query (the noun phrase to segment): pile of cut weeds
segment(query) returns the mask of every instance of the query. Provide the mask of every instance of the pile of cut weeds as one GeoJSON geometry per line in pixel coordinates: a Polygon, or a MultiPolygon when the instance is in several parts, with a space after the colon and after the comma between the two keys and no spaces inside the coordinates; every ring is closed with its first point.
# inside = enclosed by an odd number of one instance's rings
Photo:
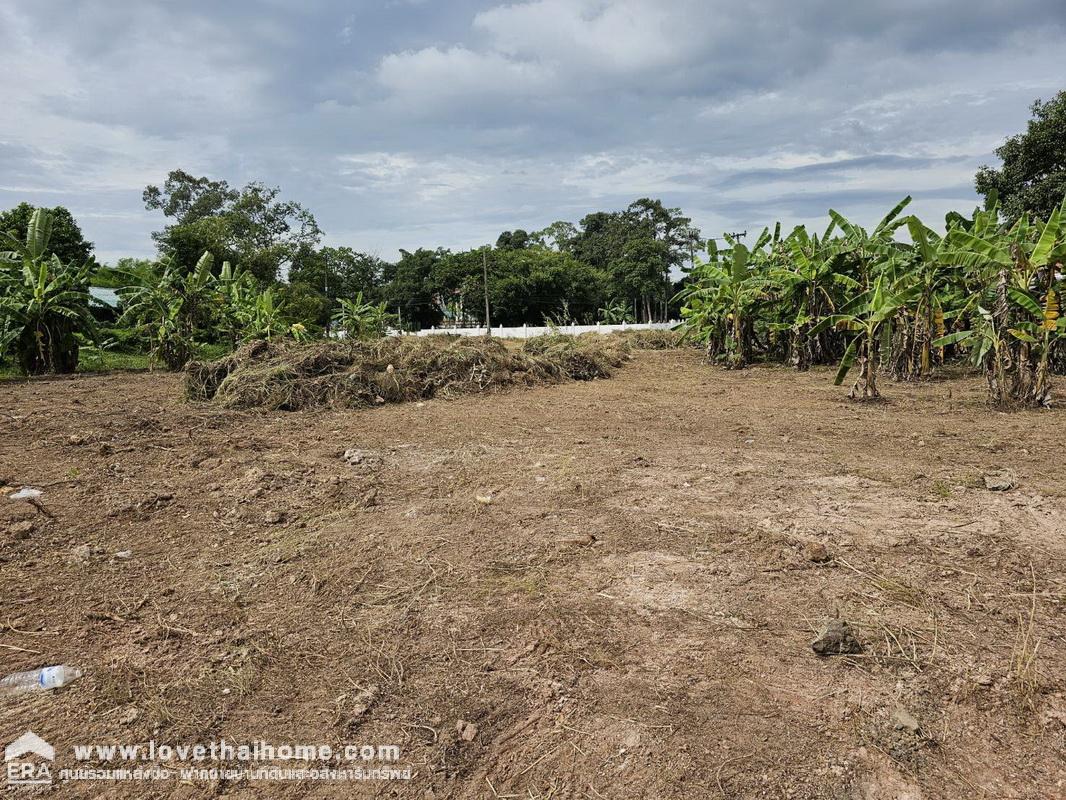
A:
{"type": "Polygon", "coordinates": [[[281,341],[254,341],[219,361],[193,362],[186,367],[185,390],[190,399],[216,402],[229,408],[261,408],[273,410],[297,410],[320,407],[366,407],[374,405],[499,390],[513,386],[528,386],[607,377],[628,358],[629,348],[626,342],[608,337],[548,335],[527,340],[520,349],[509,349],[502,340],[483,337],[391,337],[374,341],[335,341],[304,344],[281,341]]]}
{"type": "Polygon", "coordinates": [[[613,332],[610,336],[619,338],[634,350],[669,350],[687,347],[699,347],[699,343],[685,335],[684,331],[677,329],[671,329],[663,330],[659,329],[649,330],[640,329],[613,332]]]}

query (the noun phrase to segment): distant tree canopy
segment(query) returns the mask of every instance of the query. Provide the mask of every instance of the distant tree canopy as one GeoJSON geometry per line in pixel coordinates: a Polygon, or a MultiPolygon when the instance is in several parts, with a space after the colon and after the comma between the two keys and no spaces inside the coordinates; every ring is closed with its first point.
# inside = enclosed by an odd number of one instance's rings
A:
{"type": "Polygon", "coordinates": [[[501,233],[497,240],[496,247],[501,250],[518,250],[523,249],[532,243],[529,235],[525,230],[519,229],[512,231],[505,231],[501,233]]]}
{"type": "Polygon", "coordinates": [[[313,287],[332,300],[338,298],[350,298],[361,291],[368,298],[381,286],[385,270],[385,262],[376,256],[358,252],[349,247],[324,247],[317,250],[306,247],[298,251],[289,270],[288,279],[290,283],[302,283],[313,287]]]}
{"type": "MultiPolygon", "coordinates": [[[[48,255],[54,253],[66,264],[80,266],[93,259],[94,244],[86,241],[78,224],[69,210],[60,206],[48,210],[52,216],[53,224],[49,246],[48,255]]],[[[23,202],[14,208],[0,213],[0,231],[12,232],[20,242],[25,239],[27,228],[36,206],[23,202]]]]}
{"type": "Polygon", "coordinates": [[[437,260],[430,274],[429,285],[435,298],[449,316],[484,324],[484,292],[483,259],[487,260],[490,310],[493,325],[542,325],[547,319],[560,324],[578,321],[593,322],[606,296],[608,280],[605,273],[566,254],[541,246],[531,246],[519,249],[480,249],[446,254],[437,260]]]}
{"type": "Polygon", "coordinates": [[[377,299],[381,293],[386,267],[385,262],[376,256],[358,252],[348,247],[324,247],[317,250],[309,246],[304,246],[296,253],[289,268],[288,281],[291,287],[300,287],[300,303],[310,303],[313,295],[317,295],[314,307],[319,311],[311,320],[322,326],[327,326],[338,299],[351,299],[361,293],[366,300],[377,299]]]}
{"type": "Polygon", "coordinates": [[[566,221],[556,221],[541,230],[529,235],[532,241],[558,251],[570,251],[572,243],[579,233],[576,224],[566,221]]]}
{"type": "Polygon", "coordinates": [[[420,248],[413,252],[400,249],[401,258],[395,265],[386,265],[384,272],[386,283],[382,295],[391,312],[394,308],[402,325],[415,328],[430,327],[440,324],[444,317],[441,305],[435,295],[433,279],[434,269],[449,254],[446,249],[440,248],[433,250],[420,248]]]}
{"type": "Polygon", "coordinates": [[[383,270],[387,283],[382,295],[407,324],[430,326],[444,322],[484,324],[484,285],[483,262],[487,261],[489,302],[493,325],[595,322],[611,306],[611,316],[628,315],[649,320],[667,315],[676,290],[670,272],[689,259],[700,243],[699,232],[677,208],[667,208],[658,200],[643,198],[616,212],[591,212],[578,225],[560,220],[539,231],[510,230],[500,233],[495,246],[454,253],[446,250],[401,251],[401,261],[383,270]]]}
{"type": "MultiPolygon", "coordinates": [[[[501,232],[494,246],[454,253],[444,248],[403,250],[395,264],[349,247],[318,246],[322,233],[313,215],[297,202],[282,200],[280,190],[255,181],[237,189],[222,181],[174,169],[160,186],[148,185],[141,196],[146,208],[162,212],[167,224],[152,235],[166,264],[179,273],[191,272],[205,251],[212,256],[210,272],[219,277],[225,261],[254,283],[250,286],[282,304],[285,318],[328,329],[342,299],[374,304],[385,302],[387,312],[407,328],[484,323],[484,260],[488,267],[488,295],[494,325],[594,322],[598,319],[649,320],[666,316],[676,289],[671,274],[699,244],[699,232],[678,209],[665,207],[661,201],[643,197],[620,211],[596,211],[577,222],[557,221],[536,232],[519,228],[501,232]]],[[[84,263],[93,251],[67,209],[56,207],[52,246],[64,262],[84,263]]],[[[159,272],[161,262],[123,257],[113,266],[96,266],[91,276],[94,285],[121,289],[159,272]]],[[[23,239],[33,207],[26,203],[0,215],[0,227],[23,239]]]]}
{"type": "Polygon", "coordinates": [[[558,222],[536,234],[541,241],[552,240],[557,248],[573,255],[576,259],[608,274],[610,299],[623,300],[636,305],[644,319],[651,320],[659,309],[665,309],[672,295],[671,271],[683,264],[700,245],[700,233],[677,208],[666,208],[660,200],[642,198],[630,204],[625,210],[616,212],[595,212],[584,217],[577,228],[558,222]]]}
{"type": "Polygon", "coordinates": [[[315,246],[321,237],[321,232],[312,214],[297,202],[279,200],[280,189],[253,182],[240,189],[231,188],[226,182],[197,177],[181,170],[170,172],[162,188],[151,185],[144,189],[143,200],[147,209],[160,211],[174,222],[152,235],[161,250],[190,268],[204,251],[212,252],[217,266],[228,260],[265,282],[274,282],[302,248],[315,246]]]}
{"type": "Polygon", "coordinates": [[[976,191],[986,197],[997,192],[1003,214],[1008,223],[1013,223],[1027,211],[1044,219],[1060,204],[1066,191],[1066,91],[1061,91],[1047,102],[1036,101],[1031,107],[1032,117],[1025,132],[1008,138],[995,152],[1003,163],[1000,169],[984,166],[978,171],[975,180],[976,191]]]}

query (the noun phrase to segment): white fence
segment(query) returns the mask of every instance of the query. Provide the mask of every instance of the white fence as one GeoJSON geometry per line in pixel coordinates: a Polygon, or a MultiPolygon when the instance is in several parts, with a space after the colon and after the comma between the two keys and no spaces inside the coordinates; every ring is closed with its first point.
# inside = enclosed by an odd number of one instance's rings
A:
{"type": "MultiPolygon", "coordinates": [[[[575,335],[592,332],[599,333],[633,330],[668,330],[680,325],[680,320],[655,323],[572,325],[565,325],[552,328],[546,326],[492,327],[491,332],[494,337],[507,338],[528,338],[546,334],[554,330],[562,334],[575,335]]],[[[443,335],[482,336],[487,332],[483,326],[474,328],[435,328],[419,330],[415,335],[420,336],[443,335]]]]}

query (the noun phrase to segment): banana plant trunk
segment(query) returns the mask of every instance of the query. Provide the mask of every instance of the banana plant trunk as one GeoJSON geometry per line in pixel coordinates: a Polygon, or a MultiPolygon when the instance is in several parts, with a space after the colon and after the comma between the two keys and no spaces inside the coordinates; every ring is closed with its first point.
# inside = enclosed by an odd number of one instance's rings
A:
{"type": "Polygon", "coordinates": [[[861,400],[872,400],[880,397],[876,381],[877,376],[879,345],[876,328],[872,327],[866,331],[859,362],[858,376],[849,394],[849,398],[861,400]]]}
{"type": "Polygon", "coordinates": [[[811,363],[811,345],[808,340],[811,324],[804,323],[791,329],[790,357],[792,367],[798,371],[806,371],[810,369],[811,363]]]}
{"type": "Polygon", "coordinates": [[[990,402],[1001,407],[1010,406],[1010,393],[1008,385],[1007,375],[1010,370],[1010,344],[1006,340],[1005,334],[1009,325],[1009,308],[1007,291],[1009,284],[1009,273],[1005,268],[998,272],[996,288],[996,301],[993,308],[992,319],[994,335],[994,344],[985,357],[985,370],[990,402]]]}

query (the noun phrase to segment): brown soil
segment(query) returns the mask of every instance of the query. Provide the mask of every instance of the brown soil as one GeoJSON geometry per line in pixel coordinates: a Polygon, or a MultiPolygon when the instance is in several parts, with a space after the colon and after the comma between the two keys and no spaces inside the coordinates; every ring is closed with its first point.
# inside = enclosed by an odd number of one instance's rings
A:
{"type": "Polygon", "coordinates": [[[86,677],[57,692],[0,699],[0,744],[31,729],[56,745],[59,769],[75,742],[250,742],[397,743],[414,779],[381,783],[260,782],[66,783],[51,796],[224,797],[819,798],[1061,797],[1066,795],[1066,579],[1066,465],[1061,456],[1063,412],[1000,414],[983,407],[981,381],[965,377],[922,385],[883,384],[886,404],[850,404],[824,371],[798,375],[783,369],[715,370],[690,351],[641,352],[612,379],[354,411],[238,412],[182,402],[179,377],[159,374],[89,376],[0,386],[0,479],[42,488],[48,517],[25,503],[0,498],[0,673],[63,662],[86,669],[86,677]],[[864,648],[856,655],[818,656],[810,642],[834,616],[847,621],[864,648]],[[1015,471],[1018,486],[1008,491],[986,490],[982,475],[1003,467],[1015,471]]]}

